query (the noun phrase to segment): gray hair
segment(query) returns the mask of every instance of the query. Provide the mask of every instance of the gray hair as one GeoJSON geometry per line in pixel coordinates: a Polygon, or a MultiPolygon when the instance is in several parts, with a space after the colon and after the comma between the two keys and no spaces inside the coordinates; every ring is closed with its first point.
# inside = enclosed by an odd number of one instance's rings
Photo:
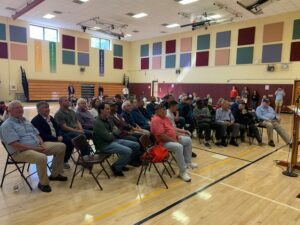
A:
{"type": "Polygon", "coordinates": [[[123,111],[125,107],[131,104],[132,103],[128,100],[126,100],[122,105],[122,109],[123,111]]]}
{"type": "Polygon", "coordinates": [[[41,108],[45,108],[49,107],[49,104],[45,101],[41,101],[37,103],[36,106],[38,112],[39,112],[41,108]]]}
{"type": "Polygon", "coordinates": [[[15,107],[18,105],[21,105],[22,107],[22,103],[18,100],[14,100],[10,102],[9,101],[7,108],[8,106],[8,111],[10,111],[15,107]]]}
{"type": "Polygon", "coordinates": [[[77,101],[77,104],[83,103],[83,102],[87,103],[87,100],[83,98],[79,98],[77,101]]]}

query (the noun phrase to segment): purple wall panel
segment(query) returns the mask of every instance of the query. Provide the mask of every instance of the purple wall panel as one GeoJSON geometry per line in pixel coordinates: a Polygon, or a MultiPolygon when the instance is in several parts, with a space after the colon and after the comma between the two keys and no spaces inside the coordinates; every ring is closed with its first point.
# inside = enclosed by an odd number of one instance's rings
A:
{"type": "Polygon", "coordinates": [[[176,51],[176,40],[168,40],[170,41],[166,41],[166,54],[173,53],[177,52],[176,51]]]}
{"type": "Polygon", "coordinates": [[[75,50],[75,37],[73,36],[66,35],[62,35],[62,48],[66,49],[70,49],[75,50]]]}
{"type": "Polygon", "coordinates": [[[248,27],[250,28],[239,29],[238,36],[238,45],[245,45],[254,44],[255,38],[255,27],[248,27]]]}
{"type": "Polygon", "coordinates": [[[0,43],[0,58],[7,59],[8,57],[8,48],[7,43],[1,42],[0,43]]]}

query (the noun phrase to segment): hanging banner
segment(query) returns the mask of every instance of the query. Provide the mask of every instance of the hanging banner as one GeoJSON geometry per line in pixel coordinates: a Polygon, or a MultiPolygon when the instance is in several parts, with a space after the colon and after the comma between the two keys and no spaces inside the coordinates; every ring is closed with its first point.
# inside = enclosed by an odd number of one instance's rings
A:
{"type": "Polygon", "coordinates": [[[104,50],[99,50],[99,64],[100,76],[104,76],[104,62],[105,64],[104,57],[104,50]]]}
{"type": "Polygon", "coordinates": [[[49,61],[50,65],[50,73],[56,73],[56,43],[54,42],[49,42],[49,57],[50,63],[49,61]]]}
{"type": "Polygon", "coordinates": [[[42,63],[43,61],[42,56],[43,58],[42,53],[42,41],[38,40],[35,40],[34,43],[34,52],[35,72],[42,72],[42,63]]]}

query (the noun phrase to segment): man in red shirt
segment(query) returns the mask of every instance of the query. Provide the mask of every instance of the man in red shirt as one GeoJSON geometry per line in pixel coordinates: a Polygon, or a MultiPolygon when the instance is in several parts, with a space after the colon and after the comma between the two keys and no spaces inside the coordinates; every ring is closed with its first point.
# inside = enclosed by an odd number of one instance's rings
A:
{"type": "Polygon", "coordinates": [[[197,164],[191,162],[192,154],[192,144],[191,139],[188,134],[184,135],[183,133],[178,131],[182,129],[174,128],[172,124],[166,115],[166,109],[161,105],[155,106],[155,114],[152,118],[151,123],[151,131],[155,137],[156,141],[167,149],[175,154],[176,161],[180,171],[180,178],[189,183],[191,179],[187,173],[187,168],[197,168],[197,164]]]}

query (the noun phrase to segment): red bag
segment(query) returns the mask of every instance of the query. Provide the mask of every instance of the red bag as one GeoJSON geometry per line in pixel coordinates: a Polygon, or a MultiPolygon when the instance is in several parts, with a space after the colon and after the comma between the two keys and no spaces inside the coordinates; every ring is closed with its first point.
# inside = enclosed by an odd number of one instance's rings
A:
{"type": "Polygon", "coordinates": [[[169,157],[169,153],[167,149],[162,146],[158,145],[155,145],[149,149],[141,156],[141,160],[147,160],[155,163],[164,161],[166,159],[169,157]]]}

